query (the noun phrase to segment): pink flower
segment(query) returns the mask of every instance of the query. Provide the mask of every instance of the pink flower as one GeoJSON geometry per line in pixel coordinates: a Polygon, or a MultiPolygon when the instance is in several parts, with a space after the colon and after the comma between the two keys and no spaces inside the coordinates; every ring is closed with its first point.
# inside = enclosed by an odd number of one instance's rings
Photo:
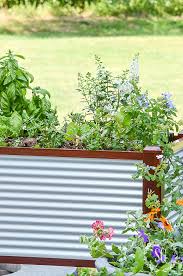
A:
{"type": "Polygon", "coordinates": [[[103,234],[100,236],[100,240],[106,240],[107,236],[106,238],[105,234],[103,234]]]}
{"type": "Polygon", "coordinates": [[[109,227],[108,231],[107,229],[106,238],[109,238],[107,239],[111,240],[114,234],[114,229],[111,227],[109,227]]]}
{"type": "Polygon", "coordinates": [[[99,220],[98,220],[96,221],[92,224],[92,226],[93,232],[95,236],[96,237],[100,239],[100,240],[104,240],[108,239],[111,240],[114,234],[114,229],[111,227],[107,228],[109,229],[104,229],[104,222],[99,220]]]}
{"type": "Polygon", "coordinates": [[[104,229],[104,222],[99,220],[95,221],[92,225],[92,229],[96,231],[101,230],[99,229],[104,229]]]}

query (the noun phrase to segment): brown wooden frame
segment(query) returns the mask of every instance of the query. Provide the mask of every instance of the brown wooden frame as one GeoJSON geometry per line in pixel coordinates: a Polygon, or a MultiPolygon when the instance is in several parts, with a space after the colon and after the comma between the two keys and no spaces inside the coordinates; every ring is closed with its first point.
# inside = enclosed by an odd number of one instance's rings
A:
{"type": "MultiPolygon", "coordinates": [[[[145,147],[144,152],[126,151],[103,151],[105,150],[97,151],[82,150],[62,149],[46,149],[24,148],[20,148],[0,147],[0,155],[20,155],[39,156],[62,157],[85,158],[104,158],[109,159],[142,160],[146,165],[153,166],[157,166],[160,161],[157,156],[162,154],[162,151],[160,147],[153,146],[151,147],[145,147]]],[[[88,267],[95,267],[94,260],[63,259],[51,258],[25,257],[7,256],[0,256],[0,262],[5,263],[23,264],[46,265],[65,266],[88,267]]],[[[145,206],[145,202],[147,195],[149,189],[155,191],[158,196],[160,201],[162,200],[162,191],[160,187],[157,187],[156,182],[143,179],[143,189],[142,208],[144,213],[147,213],[148,211],[147,207],[145,206]]],[[[183,132],[178,135],[173,137],[174,142],[177,139],[183,138],[183,132]]]]}

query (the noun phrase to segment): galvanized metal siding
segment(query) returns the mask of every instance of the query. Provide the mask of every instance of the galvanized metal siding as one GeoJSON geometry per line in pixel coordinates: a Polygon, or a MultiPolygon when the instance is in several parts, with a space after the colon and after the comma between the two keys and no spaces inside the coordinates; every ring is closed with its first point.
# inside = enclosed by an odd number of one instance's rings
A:
{"type": "Polygon", "coordinates": [[[181,150],[177,152],[177,154],[182,160],[183,163],[183,149],[181,149],[181,150]]]}
{"type": "MultiPolygon", "coordinates": [[[[177,152],[177,154],[181,159],[182,162],[181,162],[183,166],[183,148],[177,152]]],[[[183,196],[183,190],[181,190],[182,194],[183,196]]],[[[183,177],[182,175],[182,179],[183,181],[183,177]]]]}
{"type": "Polygon", "coordinates": [[[121,242],[125,240],[125,236],[121,236],[122,229],[125,225],[127,211],[141,209],[142,201],[142,181],[132,181],[132,175],[136,170],[136,165],[137,161],[97,159],[55,157],[44,157],[0,155],[0,255],[59,258],[90,259],[86,246],[80,244],[79,239],[80,235],[91,233],[91,223],[97,219],[104,220],[107,227],[112,226],[116,229],[116,233],[113,242],[121,242]]]}
{"type": "MultiPolygon", "coordinates": [[[[176,220],[178,216],[177,216],[175,211],[172,211],[169,215],[168,217],[169,219],[172,223],[176,222],[176,220]]],[[[182,166],[183,164],[183,148],[181,149],[180,149],[176,152],[177,156],[179,156],[180,157],[182,161],[182,166]]],[[[181,190],[182,196],[183,194],[183,190],[181,190]]],[[[170,202],[172,199],[173,198],[169,198],[170,202]]],[[[176,184],[176,179],[174,180],[175,182],[176,184]]],[[[183,180],[183,175],[182,178],[183,180]]]]}

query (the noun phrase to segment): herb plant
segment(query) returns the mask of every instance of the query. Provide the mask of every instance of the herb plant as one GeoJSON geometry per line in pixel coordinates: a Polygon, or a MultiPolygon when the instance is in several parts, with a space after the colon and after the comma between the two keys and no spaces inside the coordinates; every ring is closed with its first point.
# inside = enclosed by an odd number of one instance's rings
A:
{"type": "Polygon", "coordinates": [[[126,150],[134,150],[141,151],[147,145],[154,145],[167,144],[169,140],[169,132],[174,131],[178,131],[178,125],[176,121],[176,109],[172,101],[170,94],[166,92],[156,99],[149,97],[147,91],[144,92],[139,86],[139,74],[138,55],[133,60],[129,71],[125,71],[120,75],[114,77],[111,72],[107,70],[99,58],[96,56],[97,69],[95,77],[90,72],[84,76],[79,74],[79,91],[82,95],[85,103],[85,108],[82,114],[82,121],[73,121],[71,117],[67,125],[65,138],[73,147],[90,149],[95,150],[99,149],[126,150]]]}
{"type": "Polygon", "coordinates": [[[34,79],[32,75],[25,69],[18,64],[18,58],[24,58],[20,55],[15,55],[10,51],[0,59],[0,145],[18,146],[55,147],[76,148],[94,150],[133,150],[142,151],[146,145],[159,145],[168,143],[169,135],[169,131],[178,131],[178,125],[176,121],[176,109],[169,93],[163,93],[157,100],[149,97],[147,91],[144,92],[139,86],[139,73],[138,56],[135,56],[131,64],[130,69],[123,72],[118,76],[114,76],[110,71],[105,68],[99,57],[95,57],[97,66],[96,75],[88,73],[85,76],[80,73],[78,82],[79,84],[78,90],[82,94],[85,105],[84,110],[80,113],[72,113],[68,115],[62,127],[58,121],[56,110],[51,106],[50,97],[50,93],[45,89],[38,87],[32,87],[34,79]]]}
{"type": "MultiPolygon", "coordinates": [[[[93,235],[92,237],[85,236],[81,237],[81,242],[87,245],[93,258],[105,257],[116,269],[114,275],[126,275],[128,272],[134,275],[140,272],[146,273],[155,276],[179,276],[183,275],[183,196],[183,171],[182,160],[174,154],[172,146],[169,140],[169,135],[171,131],[178,131],[178,125],[176,121],[176,108],[169,93],[164,93],[157,99],[153,99],[149,97],[147,92],[143,93],[141,89],[138,85],[139,78],[138,73],[138,62],[136,57],[133,61],[129,72],[124,72],[123,76],[113,80],[110,73],[106,71],[99,61],[98,69],[100,73],[103,69],[103,74],[98,74],[95,80],[89,75],[82,79],[82,92],[86,101],[90,117],[90,121],[100,125],[100,129],[107,129],[104,136],[112,138],[120,145],[120,149],[130,149],[141,150],[147,145],[159,145],[164,153],[156,158],[160,160],[160,164],[156,167],[148,166],[145,164],[139,164],[137,172],[133,177],[135,178],[142,177],[150,181],[155,181],[158,186],[162,186],[164,190],[164,197],[162,203],[159,202],[158,197],[153,191],[150,191],[146,200],[146,205],[149,209],[149,213],[143,215],[140,211],[136,213],[131,212],[130,214],[123,234],[129,231],[133,232],[133,236],[128,239],[127,243],[117,246],[113,243],[110,250],[106,247],[105,240],[111,239],[115,232],[114,228],[105,229],[103,221],[97,221],[92,225],[93,235]],[[103,108],[97,111],[96,107],[102,104],[96,105],[96,98],[101,95],[100,91],[113,95],[110,108],[106,108],[105,97],[99,97],[98,101],[102,101],[103,108]],[[175,221],[171,223],[168,218],[173,215],[175,221]],[[105,76],[101,81],[97,82],[100,76],[105,76]],[[90,79],[91,86],[87,86],[90,79]],[[102,121],[99,119],[102,115],[102,121]],[[110,85],[115,82],[114,86],[110,85]]],[[[105,268],[96,275],[108,275],[108,270],[105,268]]]]}
{"type": "Polygon", "coordinates": [[[10,51],[0,59],[0,141],[1,145],[13,145],[45,147],[61,147],[63,140],[62,132],[58,130],[59,125],[56,110],[51,107],[50,99],[50,95],[48,91],[39,87],[32,88],[31,85],[34,79],[32,75],[26,70],[20,66],[17,60],[19,58],[23,59],[23,56],[19,55],[15,55],[10,51]]]}

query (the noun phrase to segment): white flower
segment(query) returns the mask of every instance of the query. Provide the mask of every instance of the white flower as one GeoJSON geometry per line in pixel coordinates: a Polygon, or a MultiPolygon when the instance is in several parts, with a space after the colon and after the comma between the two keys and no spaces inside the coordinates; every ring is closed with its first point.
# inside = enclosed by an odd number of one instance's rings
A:
{"type": "Polygon", "coordinates": [[[163,157],[163,155],[158,155],[155,157],[159,160],[161,160],[163,157]]]}
{"type": "Polygon", "coordinates": [[[129,80],[125,80],[120,86],[119,88],[120,92],[124,93],[124,94],[128,93],[129,95],[134,89],[134,88],[130,81],[129,80]]]}
{"type": "Polygon", "coordinates": [[[119,89],[120,89],[121,83],[122,85],[121,80],[117,79],[116,79],[113,83],[113,85],[119,89]]]}
{"type": "Polygon", "coordinates": [[[104,107],[105,111],[111,113],[113,110],[113,106],[110,104],[108,104],[108,105],[104,107]]]}
{"type": "Polygon", "coordinates": [[[133,59],[131,65],[130,64],[129,76],[130,80],[133,80],[138,82],[139,80],[139,57],[137,54],[133,59]]]}

